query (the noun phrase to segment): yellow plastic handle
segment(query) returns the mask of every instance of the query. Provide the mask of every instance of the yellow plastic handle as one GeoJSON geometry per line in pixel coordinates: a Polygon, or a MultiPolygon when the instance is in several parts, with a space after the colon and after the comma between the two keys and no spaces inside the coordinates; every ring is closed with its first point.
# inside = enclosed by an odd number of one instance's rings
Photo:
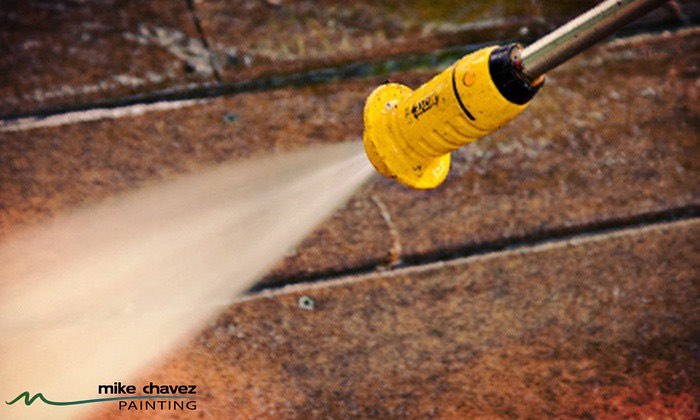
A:
{"type": "Polygon", "coordinates": [[[449,171],[450,161],[450,152],[499,128],[514,118],[524,110],[528,103],[521,105],[511,102],[503,96],[495,84],[489,70],[490,53],[497,47],[488,47],[467,55],[423,85],[415,90],[396,83],[384,84],[373,91],[366,101],[364,112],[364,146],[369,159],[377,170],[384,175],[412,188],[421,189],[434,188],[442,183],[449,171]]]}

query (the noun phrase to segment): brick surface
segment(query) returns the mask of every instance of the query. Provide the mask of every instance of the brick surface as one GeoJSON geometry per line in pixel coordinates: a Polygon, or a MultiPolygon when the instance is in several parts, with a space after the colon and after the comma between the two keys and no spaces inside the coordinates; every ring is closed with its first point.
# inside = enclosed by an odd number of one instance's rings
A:
{"type": "MultiPolygon", "coordinates": [[[[391,274],[349,278],[313,286],[302,285],[234,304],[202,333],[143,379],[157,383],[192,383],[198,385],[198,414],[215,418],[368,417],[392,418],[501,416],[514,417],[621,417],[688,418],[696,415],[699,375],[697,360],[698,333],[697,288],[700,228],[698,219],[586,238],[404,270],[391,274]],[[304,295],[316,302],[313,310],[299,308],[297,300],[304,295]]],[[[106,418],[126,413],[105,407],[106,418]]]]}

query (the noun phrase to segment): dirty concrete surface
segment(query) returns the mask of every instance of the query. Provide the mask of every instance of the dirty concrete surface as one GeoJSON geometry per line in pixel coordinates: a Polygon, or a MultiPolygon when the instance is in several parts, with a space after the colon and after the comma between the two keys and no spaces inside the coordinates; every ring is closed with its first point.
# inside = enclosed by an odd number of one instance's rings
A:
{"type": "MultiPolygon", "coordinates": [[[[455,153],[449,180],[439,190],[416,193],[377,176],[260,281],[263,288],[313,280],[278,292],[265,292],[233,305],[186,346],[142,377],[156,381],[201,384],[200,415],[252,417],[293,416],[453,417],[470,416],[693,417],[697,411],[698,390],[698,216],[700,144],[698,140],[700,32],[694,27],[673,33],[647,34],[606,43],[552,73],[540,95],[517,121],[486,138],[455,153]],[[302,295],[314,300],[313,312],[297,307],[302,295]]],[[[168,3],[151,2],[135,15],[131,4],[114,3],[115,14],[101,2],[71,3],[16,2],[0,11],[0,19],[13,23],[0,28],[5,53],[0,60],[0,114],[27,113],[53,106],[94,103],[111,98],[241,79],[447,46],[479,42],[469,24],[511,19],[488,30],[499,39],[521,35],[523,25],[535,32],[593,2],[474,2],[452,14],[433,6],[434,2],[337,2],[328,0],[311,9],[308,2],[204,1],[168,3]],[[45,44],[31,41],[53,27],[66,28],[45,44]],[[263,25],[275,16],[276,27],[263,25]]],[[[219,163],[299,149],[318,143],[360,140],[362,105],[366,96],[386,75],[294,88],[285,88],[203,99],[167,110],[122,117],[28,129],[0,125],[0,240],[77,207],[110,199],[117,194],[219,163]]],[[[438,69],[420,68],[389,75],[389,79],[417,87],[438,69]]]]}

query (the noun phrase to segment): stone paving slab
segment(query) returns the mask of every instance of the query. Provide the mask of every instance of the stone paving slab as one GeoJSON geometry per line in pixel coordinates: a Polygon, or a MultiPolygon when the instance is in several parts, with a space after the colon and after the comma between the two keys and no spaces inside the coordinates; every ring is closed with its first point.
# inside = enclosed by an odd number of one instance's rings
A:
{"type": "MultiPolygon", "coordinates": [[[[584,12],[599,2],[591,0],[565,2],[545,0],[525,1],[498,0],[458,1],[430,1],[420,0],[379,2],[363,0],[350,2],[335,0],[311,1],[246,1],[205,0],[197,3],[197,11],[216,57],[217,66],[225,81],[234,82],[267,75],[302,71],[309,68],[336,66],[360,60],[369,60],[402,54],[431,52],[438,48],[508,39],[530,42],[571,18],[584,12]]],[[[646,25],[679,23],[698,14],[695,7],[683,3],[675,9],[663,8],[654,12],[642,23],[646,25]]]]}
{"type": "MultiPolygon", "coordinates": [[[[439,48],[509,39],[531,41],[597,2],[590,0],[563,2],[546,0],[528,1],[493,0],[432,2],[423,0],[380,2],[367,1],[345,2],[334,0],[312,1],[243,0],[227,1],[162,0],[142,2],[119,0],[61,1],[3,1],[0,8],[0,116],[21,115],[43,112],[167,96],[187,97],[221,85],[216,82],[235,83],[325,67],[343,65],[361,60],[375,60],[395,55],[431,52],[439,48]]],[[[672,26],[697,21],[700,9],[695,2],[681,2],[678,8],[662,8],[640,23],[643,27],[672,26]]]]}
{"type": "Polygon", "coordinates": [[[40,109],[90,103],[161,89],[183,88],[192,83],[213,82],[210,58],[197,31],[185,1],[160,0],[137,2],[119,0],[69,1],[12,0],[1,2],[0,11],[0,115],[32,112],[40,109]]]}
{"type": "Polygon", "coordinates": [[[595,52],[572,66],[552,74],[541,94],[520,118],[489,137],[461,149],[453,154],[453,168],[444,185],[434,191],[413,191],[388,180],[379,179],[361,191],[343,212],[338,213],[298,248],[298,255],[283,262],[266,280],[313,278],[346,271],[349,267],[388,266],[465,253],[482,247],[504,245],[510,242],[581,230],[685,207],[698,207],[700,196],[698,121],[698,56],[694,51],[699,40],[686,39],[678,44],[668,38],[668,43],[640,45],[621,44],[606,53],[595,52]],[[388,221],[382,234],[358,231],[355,226],[383,207],[388,221]],[[363,250],[379,238],[393,243],[373,262],[363,250]],[[637,58],[626,58],[636,49],[637,58]],[[349,239],[336,232],[349,232],[349,239]]]}
{"type": "MultiPolygon", "coordinates": [[[[614,42],[553,73],[538,98],[520,119],[498,132],[455,153],[453,170],[444,186],[429,192],[413,191],[377,176],[357,193],[344,208],[321,226],[267,276],[266,283],[294,281],[436,259],[496,245],[575,232],[690,208],[697,209],[699,192],[697,124],[698,118],[698,31],[692,30],[676,34],[650,35],[614,42]]],[[[295,149],[324,142],[353,141],[360,137],[363,100],[380,79],[369,79],[237,95],[140,115],[0,133],[0,236],[50,218],[53,214],[106,198],[114,194],[218,162],[295,149]]],[[[433,70],[399,74],[391,78],[415,86],[428,78],[433,70]]]]}
{"type": "MultiPolygon", "coordinates": [[[[214,418],[369,418],[573,417],[692,418],[696,413],[700,379],[697,360],[699,314],[697,310],[700,221],[694,219],[553,243],[453,261],[311,285],[300,285],[261,295],[234,304],[166,362],[142,377],[145,382],[198,384],[197,414],[214,418]],[[302,296],[313,300],[313,310],[298,305],[302,296]]],[[[103,418],[129,414],[105,407],[103,418]]],[[[160,415],[188,417],[191,413],[164,411],[160,415]]]]}

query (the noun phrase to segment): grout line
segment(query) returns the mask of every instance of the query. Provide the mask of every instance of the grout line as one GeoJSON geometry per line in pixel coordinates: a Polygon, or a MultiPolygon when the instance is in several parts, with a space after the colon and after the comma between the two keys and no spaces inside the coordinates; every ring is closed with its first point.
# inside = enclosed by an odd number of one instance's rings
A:
{"type": "Polygon", "coordinates": [[[520,237],[502,238],[497,240],[464,246],[421,255],[404,256],[403,263],[392,270],[378,271],[375,263],[335,272],[323,272],[308,276],[287,278],[281,277],[265,278],[263,282],[254,285],[248,292],[255,293],[267,290],[273,290],[300,283],[309,283],[324,282],[350,276],[376,275],[380,272],[390,274],[398,271],[430,264],[458,261],[468,258],[510,251],[564,241],[575,241],[606,234],[611,234],[685,220],[696,219],[700,216],[700,204],[690,204],[685,206],[661,211],[632,216],[625,218],[583,224],[578,226],[566,227],[543,232],[527,234],[520,237]]]}
{"type": "Polygon", "coordinates": [[[689,224],[700,224],[700,211],[694,216],[685,217],[669,220],[664,220],[654,223],[633,225],[576,235],[553,238],[544,241],[528,243],[496,251],[468,255],[445,260],[430,261],[415,265],[407,266],[388,271],[380,271],[356,273],[351,273],[340,276],[330,277],[322,281],[283,284],[275,287],[260,289],[227,303],[237,303],[260,298],[266,298],[310,291],[380,278],[389,278],[403,275],[428,272],[429,271],[458,266],[477,261],[486,261],[497,258],[526,255],[577,246],[641,234],[655,233],[689,224]]]}
{"type": "Polygon", "coordinates": [[[4,121],[0,120],[0,132],[17,132],[36,128],[53,127],[76,123],[93,121],[107,119],[116,119],[126,117],[142,115],[150,112],[157,111],[175,110],[201,103],[206,101],[206,99],[190,99],[192,100],[167,101],[145,104],[137,104],[116,108],[95,108],[83,111],[76,111],[47,116],[42,118],[38,117],[29,117],[8,121],[4,121]]]}

